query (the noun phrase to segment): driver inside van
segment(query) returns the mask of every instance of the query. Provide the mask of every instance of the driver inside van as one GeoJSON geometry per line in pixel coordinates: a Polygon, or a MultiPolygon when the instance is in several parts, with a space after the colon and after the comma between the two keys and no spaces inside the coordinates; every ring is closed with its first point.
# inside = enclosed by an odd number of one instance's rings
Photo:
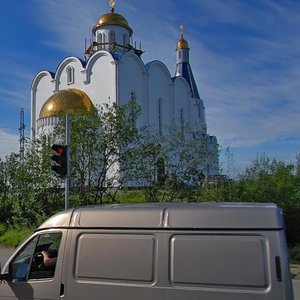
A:
{"type": "Polygon", "coordinates": [[[41,252],[43,256],[43,263],[44,267],[49,268],[50,268],[56,265],[57,258],[58,257],[53,255],[53,251],[46,250],[41,252]]]}

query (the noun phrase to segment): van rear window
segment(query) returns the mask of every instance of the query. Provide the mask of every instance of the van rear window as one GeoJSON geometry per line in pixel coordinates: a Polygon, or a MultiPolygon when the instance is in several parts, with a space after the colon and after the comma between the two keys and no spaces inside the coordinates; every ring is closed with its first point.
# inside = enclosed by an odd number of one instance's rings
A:
{"type": "Polygon", "coordinates": [[[89,279],[109,281],[128,281],[153,282],[154,278],[154,262],[155,240],[151,235],[107,234],[91,234],[87,233],[81,235],[78,240],[78,248],[76,260],[76,268],[75,272],[78,279],[89,279]]]}
{"type": "Polygon", "coordinates": [[[267,258],[266,247],[264,239],[260,236],[218,235],[175,235],[171,238],[170,275],[170,280],[173,285],[182,285],[228,286],[232,286],[262,288],[267,286],[267,258]]]}

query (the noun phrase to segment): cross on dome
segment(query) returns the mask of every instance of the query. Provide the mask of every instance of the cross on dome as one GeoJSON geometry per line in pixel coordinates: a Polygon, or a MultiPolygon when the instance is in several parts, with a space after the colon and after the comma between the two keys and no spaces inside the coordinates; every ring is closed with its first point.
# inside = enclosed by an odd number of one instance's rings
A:
{"type": "Polygon", "coordinates": [[[111,12],[114,12],[115,6],[115,0],[109,0],[109,4],[111,8],[111,12]]]}
{"type": "Polygon", "coordinates": [[[184,30],[184,26],[182,25],[181,24],[179,28],[180,32],[180,38],[177,44],[177,49],[186,49],[190,48],[188,46],[188,42],[183,38],[184,30]]]}
{"type": "Polygon", "coordinates": [[[180,30],[180,34],[183,38],[184,30],[184,25],[180,25],[179,30],[180,30]]]}

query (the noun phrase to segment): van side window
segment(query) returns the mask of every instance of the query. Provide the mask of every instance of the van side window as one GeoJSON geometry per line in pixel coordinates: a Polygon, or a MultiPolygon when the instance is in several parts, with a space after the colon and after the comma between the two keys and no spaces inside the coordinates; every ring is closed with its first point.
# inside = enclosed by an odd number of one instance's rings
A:
{"type": "Polygon", "coordinates": [[[52,278],[54,277],[57,258],[62,234],[59,232],[54,233],[50,233],[44,234],[37,236],[28,243],[12,262],[10,266],[10,272],[13,281],[23,281],[35,279],[52,278]]]}

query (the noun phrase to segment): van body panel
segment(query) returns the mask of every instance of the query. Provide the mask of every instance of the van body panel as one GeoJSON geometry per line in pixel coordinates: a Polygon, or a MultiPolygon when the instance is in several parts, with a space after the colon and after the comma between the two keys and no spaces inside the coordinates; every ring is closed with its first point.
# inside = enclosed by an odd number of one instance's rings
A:
{"type": "Polygon", "coordinates": [[[228,203],[195,203],[183,204],[173,203],[169,204],[163,203],[155,204],[108,205],[102,206],[94,206],[82,207],[68,210],[52,217],[42,224],[38,229],[61,227],[101,228],[177,228],[228,229],[284,229],[284,221],[281,212],[277,206],[273,204],[260,204],[254,203],[250,204],[228,203]]]}
{"type": "Polygon", "coordinates": [[[291,275],[289,269],[283,217],[277,205],[268,204],[209,203],[204,204],[172,204],[113,205],[84,207],[67,210],[50,218],[39,227],[34,235],[21,246],[3,268],[2,273],[8,273],[16,258],[33,238],[54,232],[62,232],[54,278],[21,282],[8,282],[5,288],[0,284],[0,299],[53,299],[80,300],[84,299],[143,300],[154,299],[171,300],[216,300],[220,299],[241,300],[293,300],[291,275]]]}
{"type": "Polygon", "coordinates": [[[155,256],[155,240],[151,235],[129,234],[100,234],[84,233],[78,236],[77,249],[77,253],[75,263],[75,278],[79,280],[87,280],[91,279],[116,281],[121,282],[134,282],[153,283],[154,275],[153,269],[155,256]],[[91,251],[91,249],[101,249],[101,251],[91,251]]]}
{"type": "Polygon", "coordinates": [[[265,290],[269,285],[268,262],[267,258],[268,254],[265,241],[261,236],[224,234],[220,235],[202,233],[194,235],[179,234],[172,237],[170,248],[171,254],[170,261],[171,275],[171,283],[175,285],[197,285],[214,286],[255,288],[265,290]]]}
{"type": "MultiPolygon", "coordinates": [[[[145,295],[145,300],[154,297],[165,299],[210,299],[224,299],[225,295],[229,299],[284,299],[283,282],[276,282],[275,277],[276,271],[274,259],[279,253],[269,245],[278,243],[276,231],[268,231],[264,232],[256,231],[251,232],[245,231],[219,231],[170,230],[162,231],[142,230],[138,233],[133,230],[77,229],[72,231],[72,235],[70,247],[75,250],[74,256],[70,256],[68,266],[74,268],[68,272],[68,299],[79,299],[83,296],[80,292],[86,288],[89,292],[89,299],[98,299],[97,293],[93,295],[93,290],[103,293],[103,296],[114,295],[114,299],[138,299],[138,295],[145,295]],[[131,248],[122,247],[124,240],[129,242],[133,240],[146,240],[151,250],[141,247],[138,255],[134,252],[129,254],[131,248]],[[93,244],[93,247],[82,247],[82,237],[86,235],[100,241],[93,244]],[[140,278],[133,277],[131,270],[140,260],[146,260],[141,263],[140,278]],[[84,259],[84,277],[77,263],[86,255],[94,259],[84,259]],[[101,250],[112,246],[116,246],[110,252],[101,250]],[[117,272],[123,268],[127,269],[127,273],[121,274],[117,272]],[[99,273],[95,275],[94,270],[96,264],[99,273]],[[121,238],[121,242],[116,244],[114,240],[121,238]],[[148,267],[152,264],[153,268],[151,273],[148,267]],[[93,263],[98,258],[101,262],[93,263]],[[103,270],[98,269],[104,265],[103,270]],[[135,255],[139,257],[133,259],[135,255]]],[[[132,250],[138,244],[133,244],[132,250]]]]}

